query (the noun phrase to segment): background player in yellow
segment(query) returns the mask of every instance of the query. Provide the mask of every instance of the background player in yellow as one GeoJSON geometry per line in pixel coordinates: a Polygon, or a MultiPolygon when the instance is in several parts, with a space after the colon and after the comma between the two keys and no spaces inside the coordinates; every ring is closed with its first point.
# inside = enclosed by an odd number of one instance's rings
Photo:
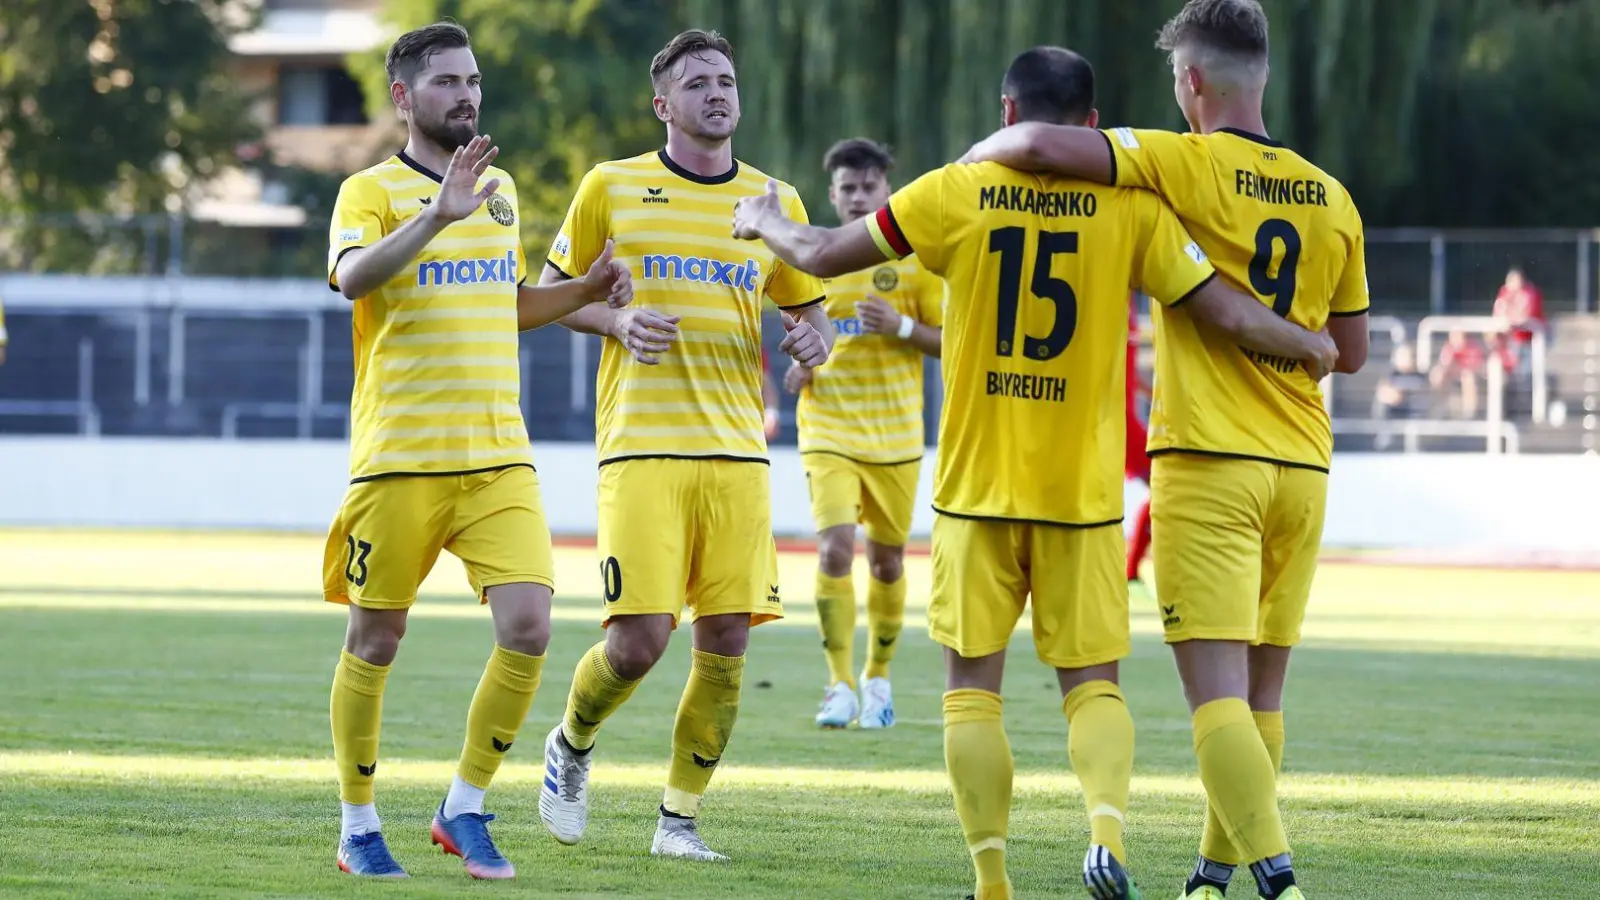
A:
{"type": "MultiPolygon", "coordinates": [[[[944,166],[899,191],[873,216],[833,230],[810,227],[785,217],[776,191],[739,204],[734,234],[761,238],[797,267],[829,277],[914,253],[950,285],[941,358],[945,395],[936,466],[930,635],[946,647],[945,754],[958,812],[975,866],[978,900],[1012,897],[1004,860],[1013,766],[1002,719],[1000,691],[1007,645],[1029,596],[1036,653],[1056,670],[1069,730],[1068,753],[1083,788],[1092,834],[1083,872],[1084,884],[1095,898],[1133,898],[1122,837],[1133,760],[1134,726],[1118,685],[1118,662],[1130,649],[1121,519],[1124,452],[1123,385],[1130,289],[1140,287],[1162,304],[1185,308],[1261,351],[1315,359],[1326,340],[1284,321],[1214,279],[1212,267],[1163,202],[1151,194],[982,164],[944,166]]],[[[1002,121],[1095,123],[1093,70],[1081,56],[1060,48],[1040,47],[1017,56],[1002,82],[1002,121]]]]}
{"type": "Polygon", "coordinates": [[[6,353],[8,346],[8,334],[5,327],[3,303],[0,303],[0,365],[4,365],[6,358],[6,353]]]}
{"type": "MultiPolygon", "coordinates": [[[[1318,384],[1325,370],[1237,346],[1182,311],[1162,310],[1156,320],[1159,351],[1150,438],[1156,577],[1163,620],[1194,715],[1195,746],[1210,804],[1198,862],[1185,888],[1187,897],[1218,898],[1240,862],[1250,862],[1262,897],[1299,897],[1274,790],[1284,742],[1282,695],[1290,649],[1298,641],[1320,546],[1333,437],[1318,384]]],[[[1336,372],[1356,372],[1366,359],[1368,306],[1362,221],[1342,184],[1267,135],[1260,107],[1268,72],[1268,22],[1256,0],[1192,0],[1164,28],[1157,46],[1172,53],[1176,98],[1193,134],[1118,128],[1105,134],[1085,129],[1037,128],[997,133],[967,155],[1033,169],[1070,173],[1108,183],[1150,188],[1167,198],[1223,274],[1252,290],[1263,306],[1308,329],[1328,329],[1338,350],[1336,372]]]]}
{"type": "MultiPolygon", "coordinates": [[[[563,721],[548,733],[540,812],[549,832],[564,844],[580,841],[588,820],[587,776],[597,732],[661,657],[686,603],[694,613],[691,672],[674,723],[672,758],[651,853],[707,861],[725,858],[708,848],[695,825],[701,800],[734,728],[750,626],[781,616],[773,539],[761,385],[760,306],[767,297],[786,310],[782,350],[806,367],[826,361],[832,337],[819,280],[782,263],[771,252],[728,238],[727,223],[737,198],[760,188],[769,179],[734,158],[730,144],[741,111],[731,46],[716,32],[687,31],[671,40],[651,63],[655,113],[667,129],[666,148],[633,158],[601,163],[585,175],[553,246],[542,279],[549,283],[584,276],[609,240],[637,275],[638,307],[618,312],[598,303],[564,320],[569,328],[616,338],[603,344],[597,388],[597,438],[600,466],[598,545],[607,634],[578,664],[563,721]]],[[[795,216],[806,215],[795,190],[783,187],[784,205],[795,216]]]]}
{"type": "Polygon", "coordinates": [[[432,823],[432,841],[460,857],[474,878],[510,878],[515,872],[488,834],[483,795],[525,717],[537,687],[548,640],[552,584],[551,547],[519,400],[518,330],[544,325],[596,299],[623,304],[631,297],[631,274],[606,254],[583,281],[554,287],[526,287],[513,183],[491,164],[498,151],[477,128],[482,85],[465,30],[443,22],[401,35],[387,53],[391,98],[408,122],[405,150],[343,182],[330,229],[329,286],[352,301],[355,372],[351,414],[351,482],[328,536],[324,565],[325,597],[350,606],[345,646],[335,671],[330,710],[342,809],[338,867],[360,876],[405,877],[386,846],[374,802],[382,697],[417,590],[443,548],[463,560],[473,589],[490,606],[495,646],[472,701],[458,772],[432,823]]]}
{"type": "MultiPolygon", "coordinates": [[[[843,728],[858,720],[861,728],[885,728],[895,723],[888,669],[898,643],[905,605],[904,556],[924,449],[923,400],[924,356],[939,356],[945,284],[911,257],[828,280],[825,305],[837,335],[827,366],[814,369],[795,363],[785,373],[785,388],[800,395],[797,407],[798,436],[819,543],[816,600],[830,680],[815,723],[823,728],[843,728]],[[856,605],[852,568],[858,522],[865,526],[869,581],[867,597],[868,647],[858,701],[852,661],[856,605]]],[[[838,142],[824,155],[823,166],[830,178],[829,198],[842,223],[852,222],[874,212],[889,200],[893,156],[881,145],[861,137],[838,142]]]]}

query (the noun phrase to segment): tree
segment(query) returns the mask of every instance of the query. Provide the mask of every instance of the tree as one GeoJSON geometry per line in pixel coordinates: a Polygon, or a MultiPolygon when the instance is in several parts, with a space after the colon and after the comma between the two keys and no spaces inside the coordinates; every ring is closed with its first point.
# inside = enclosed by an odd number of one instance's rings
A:
{"type": "Polygon", "coordinates": [[[84,247],[66,230],[41,226],[35,216],[42,213],[112,212],[125,215],[168,211],[186,186],[216,172],[233,157],[235,146],[253,136],[242,97],[223,72],[227,52],[222,0],[95,0],[86,3],[55,0],[8,0],[0,6],[0,150],[7,164],[0,176],[0,212],[28,224],[14,237],[13,264],[29,267],[46,264],[63,254],[104,253],[107,249],[84,247]]]}

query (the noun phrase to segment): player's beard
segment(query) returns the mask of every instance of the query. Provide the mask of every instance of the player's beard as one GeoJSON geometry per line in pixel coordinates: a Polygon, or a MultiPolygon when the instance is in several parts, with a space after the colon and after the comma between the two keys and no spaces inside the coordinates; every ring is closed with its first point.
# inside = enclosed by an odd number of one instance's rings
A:
{"type": "Polygon", "coordinates": [[[418,117],[417,122],[418,130],[427,138],[446,152],[451,153],[469,143],[478,133],[478,120],[476,114],[471,118],[464,120],[451,117],[459,110],[458,106],[434,118],[418,117]]]}
{"type": "Polygon", "coordinates": [[[678,119],[683,132],[692,138],[705,143],[714,143],[730,140],[736,129],[738,121],[738,114],[732,107],[717,107],[727,115],[719,119],[709,118],[704,114],[693,116],[685,116],[678,119]]]}

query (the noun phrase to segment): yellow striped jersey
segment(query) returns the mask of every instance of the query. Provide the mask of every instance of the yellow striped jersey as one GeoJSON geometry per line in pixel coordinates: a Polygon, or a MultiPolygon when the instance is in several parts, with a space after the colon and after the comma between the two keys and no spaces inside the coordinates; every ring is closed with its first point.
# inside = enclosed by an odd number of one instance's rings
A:
{"type": "Polygon", "coordinates": [[[8,341],[8,334],[5,327],[3,303],[0,303],[0,346],[5,345],[8,341]]]}
{"type": "MultiPolygon", "coordinates": [[[[1106,132],[1113,149],[1113,182],[1152,190],[1163,196],[1222,273],[1293,323],[1313,331],[1323,329],[1329,316],[1365,314],[1369,306],[1362,221],[1343,185],[1279,142],[1231,128],[1205,135],[1119,128],[1106,132]]],[[[1320,388],[1298,361],[1260,354],[1236,345],[1212,330],[1203,330],[1180,308],[1153,311],[1158,349],[1149,431],[1149,453],[1188,452],[1244,457],[1327,471],[1332,451],[1331,426],[1320,388]]]]}
{"type": "Polygon", "coordinates": [[[945,390],[934,482],[934,507],[944,515],[1077,526],[1110,525],[1122,518],[1125,452],[1125,359],[1131,289],[1140,288],[1163,303],[1181,302],[1215,276],[1215,271],[1166,205],[1154,193],[1091,184],[1056,175],[1021,173],[993,163],[947,166],[927,173],[899,191],[867,223],[884,255],[899,259],[915,251],[922,264],[949,283],[940,363],[945,390]]]}
{"type": "MultiPolygon", "coordinates": [[[[546,262],[567,277],[581,277],[611,238],[616,259],[626,262],[634,277],[634,305],[681,317],[677,342],[651,367],[638,362],[617,341],[604,341],[597,382],[597,443],[601,464],[634,457],[724,458],[766,461],[761,384],[761,308],[764,297],[791,311],[823,300],[820,280],[782,263],[762,242],[737,240],[730,235],[734,202],[765,192],[768,176],[736,161],[727,173],[706,178],[674,164],[664,151],[598,164],[584,176],[546,262]]],[[[779,184],[790,217],[805,221],[805,209],[793,187],[779,184]]]]}
{"type": "Polygon", "coordinates": [[[828,280],[825,306],[837,335],[827,362],[813,371],[811,384],[801,392],[796,409],[800,452],[829,452],[874,465],[919,460],[924,452],[923,395],[924,354],[898,336],[865,332],[854,306],[870,295],[886,300],[896,311],[929,326],[943,326],[944,282],[911,257],[828,280]]]}
{"type": "MultiPolygon", "coordinates": [[[[515,187],[509,174],[492,166],[481,179],[500,178],[500,188],[470,216],[447,227],[390,281],[353,304],[354,385],[351,402],[351,476],[356,482],[387,475],[464,473],[532,463],[532,452],[521,411],[516,291],[526,276],[526,262],[518,235],[515,187]]],[[[436,196],[441,176],[401,153],[343,181],[330,224],[329,285],[337,291],[336,264],[344,252],[372,245],[420,212],[436,196]]]]}

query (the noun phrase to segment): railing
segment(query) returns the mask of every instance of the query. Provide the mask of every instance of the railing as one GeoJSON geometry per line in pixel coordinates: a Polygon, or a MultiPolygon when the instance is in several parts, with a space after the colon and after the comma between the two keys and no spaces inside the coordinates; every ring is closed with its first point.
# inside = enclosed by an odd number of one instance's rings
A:
{"type": "MultiPolygon", "coordinates": [[[[1419,370],[1425,370],[1432,364],[1433,334],[1455,331],[1489,335],[1507,335],[1515,328],[1531,331],[1530,371],[1532,398],[1532,420],[1539,425],[1545,421],[1548,405],[1547,351],[1547,330],[1541,322],[1530,322],[1514,327],[1508,320],[1494,317],[1431,316],[1421,320],[1417,327],[1417,362],[1419,370]]],[[[1489,421],[1503,420],[1504,388],[1504,367],[1490,357],[1486,360],[1489,421]]]]}
{"type": "Polygon", "coordinates": [[[1434,420],[1334,419],[1331,426],[1334,434],[1371,434],[1379,437],[1398,435],[1403,436],[1405,453],[1420,452],[1420,438],[1425,436],[1444,437],[1483,437],[1487,439],[1486,453],[1496,456],[1503,451],[1514,455],[1520,452],[1520,434],[1515,425],[1506,422],[1434,420]]]}
{"type": "Polygon", "coordinates": [[[0,416],[27,417],[75,417],[78,421],[80,434],[86,437],[98,437],[101,432],[101,414],[93,399],[94,345],[92,339],[84,338],[78,342],[77,379],[77,399],[70,401],[29,400],[0,400],[0,416]]]}

